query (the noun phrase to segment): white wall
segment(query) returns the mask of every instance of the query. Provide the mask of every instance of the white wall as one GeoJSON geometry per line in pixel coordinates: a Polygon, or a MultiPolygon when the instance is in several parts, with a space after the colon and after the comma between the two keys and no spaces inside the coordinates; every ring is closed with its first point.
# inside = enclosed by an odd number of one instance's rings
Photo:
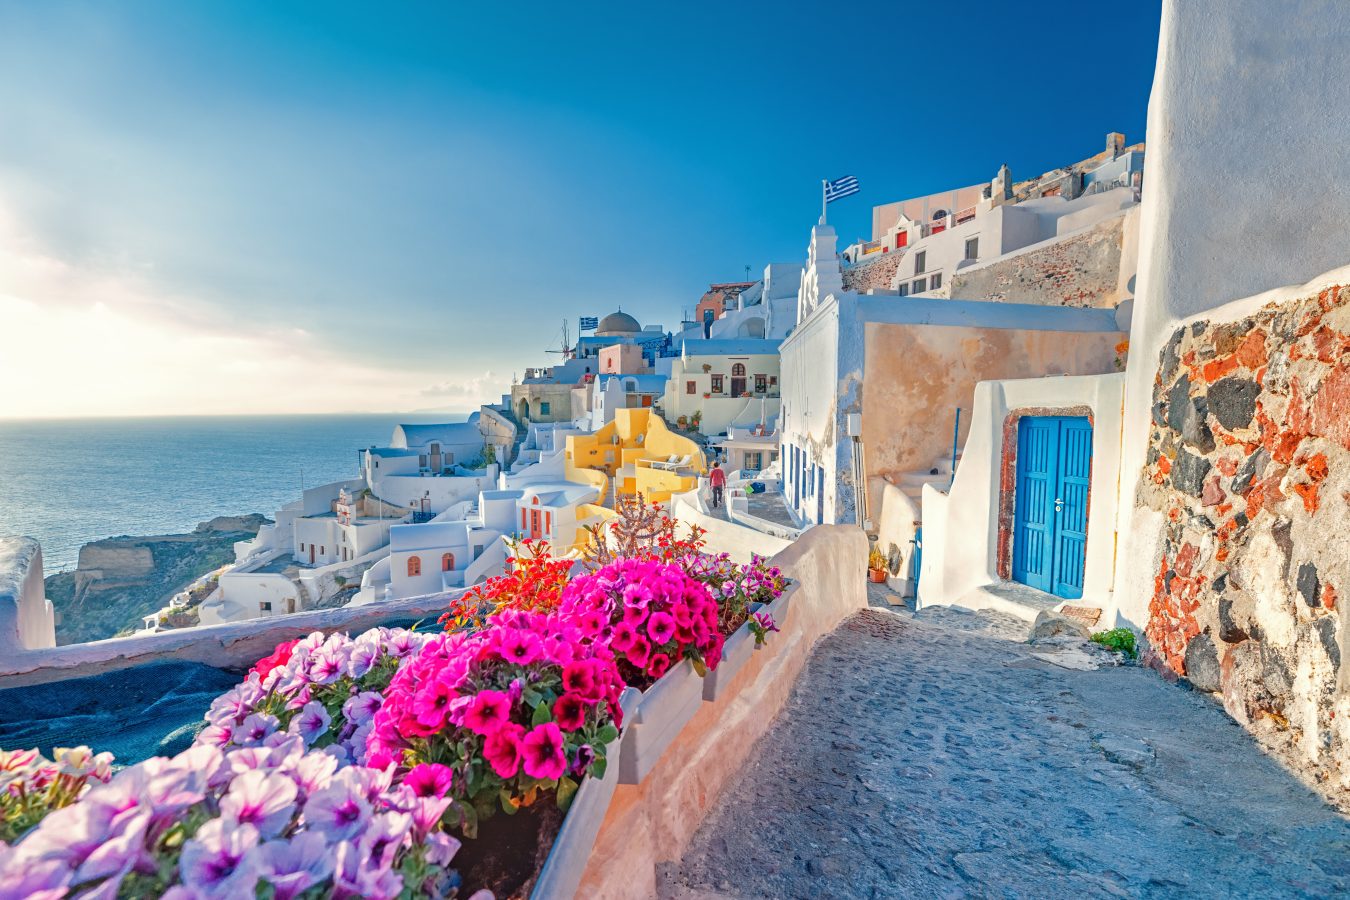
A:
{"type": "Polygon", "coordinates": [[[273,573],[223,573],[220,578],[217,592],[199,608],[199,621],[202,626],[240,621],[301,611],[298,589],[295,583],[281,574],[273,573]],[[271,611],[261,609],[261,603],[271,603],[271,611]]]}
{"type": "Polygon", "coordinates": [[[1350,256],[1350,180],[1343,175],[1350,102],[1350,17],[1342,0],[1301,0],[1294,16],[1288,6],[1254,0],[1164,0],[1157,65],[1148,111],[1149,160],[1142,206],[1140,259],[1127,382],[1121,493],[1121,557],[1135,562],[1120,569],[1115,592],[1123,619],[1141,628],[1146,621],[1163,526],[1159,515],[1134,508],[1132,497],[1146,458],[1148,426],[1159,351],[1181,320],[1231,301],[1288,284],[1298,284],[1346,263],[1350,256]]]}
{"type": "Polygon", "coordinates": [[[45,597],[42,554],[38,542],[30,538],[15,536],[0,537],[0,656],[11,652],[55,646],[53,605],[45,597]]]}
{"type": "Polygon", "coordinates": [[[728,553],[733,561],[740,563],[749,563],[753,556],[771,557],[790,545],[790,541],[709,515],[702,509],[697,490],[686,494],[673,495],[671,502],[671,516],[682,525],[678,533],[682,536],[687,533],[687,525],[697,525],[707,531],[706,538],[709,550],[728,553]]]}
{"type": "Polygon", "coordinates": [[[1081,603],[1110,607],[1116,544],[1114,531],[1120,456],[1121,420],[1124,374],[1060,377],[982,382],[977,386],[967,442],[949,493],[925,485],[921,502],[924,539],[918,605],[964,605],[979,609],[984,605],[976,590],[999,581],[998,569],[999,512],[1005,423],[1013,413],[1056,414],[1084,406],[1092,411],[1093,437],[1085,581],[1081,603]]]}
{"type": "Polygon", "coordinates": [[[428,512],[437,513],[458,501],[475,496],[481,491],[495,486],[498,468],[496,463],[483,470],[485,475],[469,477],[401,475],[378,477],[372,485],[372,491],[379,498],[396,505],[420,509],[420,500],[425,496],[428,501],[428,512]]]}

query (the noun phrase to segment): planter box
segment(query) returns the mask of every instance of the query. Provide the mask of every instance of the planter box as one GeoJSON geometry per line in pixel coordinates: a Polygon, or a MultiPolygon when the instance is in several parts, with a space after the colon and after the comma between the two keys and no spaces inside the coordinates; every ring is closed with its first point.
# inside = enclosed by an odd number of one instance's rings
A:
{"type": "Polygon", "coordinates": [[[688,660],[683,660],[643,693],[630,718],[626,709],[619,772],[619,784],[638,785],[651,770],[669,745],[698,710],[702,701],[702,680],[688,660]]]}
{"type": "MultiPolygon", "coordinates": [[[[703,678],[702,697],[704,701],[713,702],[725,691],[726,687],[750,658],[755,648],[755,638],[746,622],[725,640],[722,658],[717,668],[711,671],[703,678]]],[[[752,603],[752,615],[758,605],[752,603]]]]}
{"type": "Polygon", "coordinates": [[[581,783],[530,895],[532,900],[569,900],[574,897],[585,870],[619,778],[622,739],[616,739],[606,747],[607,767],[604,779],[586,778],[581,783]]]}

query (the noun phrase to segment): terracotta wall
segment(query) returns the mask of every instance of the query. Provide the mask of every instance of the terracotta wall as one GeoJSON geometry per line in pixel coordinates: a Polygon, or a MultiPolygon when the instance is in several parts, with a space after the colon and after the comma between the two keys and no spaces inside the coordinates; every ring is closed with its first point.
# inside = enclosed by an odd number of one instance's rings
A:
{"type": "Polygon", "coordinates": [[[738,775],[756,744],[785,704],[816,640],[834,629],[846,616],[868,605],[863,575],[868,545],[862,530],[851,526],[820,526],[809,531],[772,560],[800,584],[781,632],[770,636],[770,645],[754,653],[718,701],[704,704],[641,784],[617,786],[577,895],[591,900],[656,897],[656,865],[679,860],[725,786],[738,775]]]}
{"type": "MultiPolygon", "coordinates": [[[[868,477],[928,471],[935,461],[950,457],[956,408],[964,410],[959,442],[964,446],[976,384],[981,381],[1057,375],[1089,375],[1110,373],[1121,367],[1123,332],[1065,332],[902,324],[868,323],[865,328],[867,371],[862,393],[863,429],[868,477]]],[[[872,511],[880,514],[880,487],[873,483],[872,511]]]]}
{"type": "Polygon", "coordinates": [[[1350,585],[1350,558],[1345,541],[1350,532],[1350,288],[1337,286],[1285,303],[1269,305],[1238,322],[1200,322],[1177,329],[1161,353],[1155,384],[1148,456],[1136,503],[1163,515],[1165,533],[1145,629],[1151,662],[1166,673],[1187,677],[1199,689],[1220,692],[1227,711],[1339,803],[1350,800],[1350,687],[1341,666],[1345,605],[1340,596],[1350,585]]]}

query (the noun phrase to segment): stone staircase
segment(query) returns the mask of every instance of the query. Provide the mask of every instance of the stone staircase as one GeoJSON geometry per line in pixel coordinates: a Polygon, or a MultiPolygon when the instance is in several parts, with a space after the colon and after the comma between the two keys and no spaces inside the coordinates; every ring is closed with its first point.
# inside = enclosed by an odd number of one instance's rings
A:
{"type": "MultiPolygon", "coordinates": [[[[907,473],[901,476],[896,484],[906,495],[913,499],[916,507],[921,507],[922,489],[926,483],[944,490],[951,484],[954,470],[951,456],[945,456],[926,470],[907,473]]],[[[955,458],[958,466],[964,450],[958,450],[955,458]]]]}

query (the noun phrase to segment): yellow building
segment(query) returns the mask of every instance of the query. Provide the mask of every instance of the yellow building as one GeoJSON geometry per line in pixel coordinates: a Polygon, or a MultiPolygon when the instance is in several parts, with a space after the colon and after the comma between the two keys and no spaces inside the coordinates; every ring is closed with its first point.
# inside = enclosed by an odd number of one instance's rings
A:
{"type": "Polygon", "coordinates": [[[616,409],[614,420],[593,434],[568,436],[565,456],[566,478],[571,481],[594,485],[600,490],[601,502],[612,501],[610,486],[622,495],[640,493],[650,502],[667,502],[672,494],[695,489],[698,478],[708,470],[703,453],[695,442],[671,432],[662,418],[645,408],[616,409]]]}

